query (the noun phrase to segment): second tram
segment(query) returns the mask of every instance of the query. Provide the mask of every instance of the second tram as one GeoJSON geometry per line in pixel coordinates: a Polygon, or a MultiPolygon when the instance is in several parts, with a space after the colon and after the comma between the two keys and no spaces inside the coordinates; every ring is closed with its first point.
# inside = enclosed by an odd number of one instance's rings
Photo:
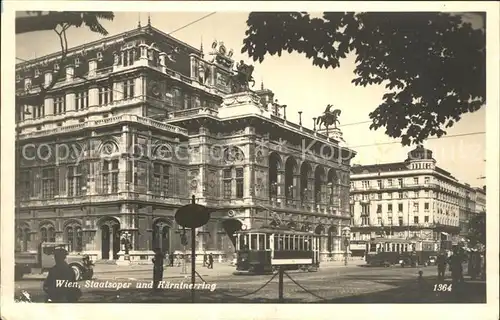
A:
{"type": "Polygon", "coordinates": [[[319,267],[319,237],[312,233],[296,231],[288,229],[282,229],[267,227],[258,229],[239,231],[235,233],[236,239],[236,250],[237,254],[236,269],[241,272],[256,273],[263,273],[272,272],[275,267],[280,265],[285,266],[287,270],[300,269],[310,271],[316,271],[319,267]]]}

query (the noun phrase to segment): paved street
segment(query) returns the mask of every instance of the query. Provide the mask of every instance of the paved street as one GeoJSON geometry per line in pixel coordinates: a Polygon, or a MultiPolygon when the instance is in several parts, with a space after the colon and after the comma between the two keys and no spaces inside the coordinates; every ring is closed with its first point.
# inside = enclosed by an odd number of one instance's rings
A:
{"type": "MultiPolygon", "coordinates": [[[[339,263],[325,263],[319,272],[306,272],[292,271],[288,273],[295,283],[285,275],[284,282],[285,302],[291,303],[308,302],[313,303],[330,302],[347,303],[351,302],[360,303],[386,302],[395,303],[473,302],[477,303],[485,302],[485,282],[469,281],[460,288],[452,288],[451,292],[433,293],[434,284],[438,283],[435,277],[435,266],[420,269],[395,267],[385,268],[359,266],[354,263],[346,267],[339,263]],[[419,283],[417,279],[418,270],[424,270],[424,281],[419,283]],[[461,292],[467,292],[466,296],[461,292]]],[[[85,288],[85,282],[81,282],[83,294],[80,302],[90,302],[153,303],[164,302],[179,303],[191,301],[190,289],[166,288],[155,294],[148,288],[137,289],[136,284],[152,283],[152,266],[119,267],[111,266],[101,268],[97,267],[94,283],[114,282],[131,283],[130,289],[121,289],[85,288]]],[[[278,280],[277,276],[264,287],[260,289],[274,275],[233,275],[235,267],[225,264],[216,264],[213,270],[198,266],[197,270],[203,280],[197,278],[197,283],[216,284],[215,290],[201,289],[196,291],[196,302],[223,302],[246,303],[265,302],[274,303],[278,302],[278,280]]],[[[31,294],[33,301],[43,301],[42,279],[34,277],[16,282],[17,294],[23,289],[31,294]]],[[[190,274],[181,274],[181,268],[176,267],[165,269],[164,280],[173,284],[190,284],[190,274]]]]}

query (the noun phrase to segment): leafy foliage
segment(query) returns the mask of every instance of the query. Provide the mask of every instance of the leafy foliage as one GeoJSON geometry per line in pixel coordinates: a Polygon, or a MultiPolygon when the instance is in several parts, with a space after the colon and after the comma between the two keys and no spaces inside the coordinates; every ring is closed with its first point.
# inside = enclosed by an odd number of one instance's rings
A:
{"type": "Polygon", "coordinates": [[[61,67],[53,76],[52,81],[48,84],[41,87],[41,91],[35,94],[26,94],[16,97],[19,106],[21,100],[26,104],[37,105],[41,104],[47,92],[51,90],[57,82],[64,74],[65,70],[63,66],[65,64],[68,51],[68,45],[66,31],[71,27],[80,27],[85,26],[89,28],[92,32],[96,32],[102,35],[108,35],[108,31],[99,23],[99,19],[114,20],[114,12],[79,12],[75,11],[67,12],[51,11],[47,12],[37,11],[27,11],[27,16],[16,16],[16,34],[40,31],[52,30],[58,35],[61,49],[61,55],[58,63],[61,67]]]}
{"type": "Polygon", "coordinates": [[[38,31],[53,30],[58,26],[79,27],[84,26],[88,27],[92,32],[96,32],[102,35],[108,35],[108,31],[103,27],[99,21],[99,19],[112,20],[114,19],[114,12],[96,12],[91,11],[87,12],[69,11],[51,11],[47,12],[35,11],[27,11],[28,15],[26,16],[16,17],[16,34],[38,31]]]}
{"type": "Polygon", "coordinates": [[[486,245],[486,212],[481,213],[477,214],[472,217],[469,222],[469,238],[473,246],[479,243],[485,245],[486,245]]]}
{"type": "Polygon", "coordinates": [[[369,115],[372,120],[371,129],[376,130],[384,126],[386,135],[395,138],[400,138],[403,145],[418,144],[430,136],[440,137],[447,133],[444,129],[453,126],[463,114],[479,110],[485,103],[486,79],[485,75],[486,51],[484,30],[474,29],[471,24],[463,21],[461,16],[435,12],[392,13],[376,12],[364,13],[324,12],[322,18],[313,18],[306,12],[253,12],[248,16],[246,36],[243,42],[242,53],[246,52],[255,61],[262,62],[267,54],[280,56],[284,52],[297,52],[312,60],[313,65],[332,69],[340,67],[340,60],[346,58],[350,52],[356,55],[355,77],[351,82],[358,86],[365,86],[373,84],[384,84],[387,91],[383,96],[381,104],[369,115]]]}

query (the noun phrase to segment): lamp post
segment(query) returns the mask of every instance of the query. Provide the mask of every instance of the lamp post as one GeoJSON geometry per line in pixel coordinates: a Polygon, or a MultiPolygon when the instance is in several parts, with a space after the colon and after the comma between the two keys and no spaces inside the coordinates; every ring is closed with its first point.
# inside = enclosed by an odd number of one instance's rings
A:
{"type": "Polygon", "coordinates": [[[407,200],[408,201],[407,206],[408,207],[407,214],[407,230],[408,234],[407,235],[407,239],[411,238],[410,237],[410,214],[411,200],[414,198],[410,198],[408,192],[405,192],[405,197],[407,200]]]}
{"type": "Polygon", "coordinates": [[[130,233],[127,231],[126,231],[122,234],[121,241],[122,246],[123,244],[124,256],[124,260],[129,261],[130,259],[129,253],[130,247],[130,233]]]}
{"type": "Polygon", "coordinates": [[[350,232],[351,230],[349,226],[347,226],[342,229],[342,234],[344,238],[345,252],[345,256],[344,265],[346,266],[348,265],[348,261],[350,242],[350,232]]]}

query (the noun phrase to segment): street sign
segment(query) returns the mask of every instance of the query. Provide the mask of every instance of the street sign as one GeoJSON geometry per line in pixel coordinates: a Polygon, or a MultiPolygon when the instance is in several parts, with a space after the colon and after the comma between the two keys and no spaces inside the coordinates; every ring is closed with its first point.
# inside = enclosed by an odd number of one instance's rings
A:
{"type": "Polygon", "coordinates": [[[208,223],[210,217],[210,213],[208,209],[204,206],[193,203],[192,204],[186,205],[178,209],[175,215],[175,221],[180,225],[184,227],[194,229],[202,226],[208,223]]]}

